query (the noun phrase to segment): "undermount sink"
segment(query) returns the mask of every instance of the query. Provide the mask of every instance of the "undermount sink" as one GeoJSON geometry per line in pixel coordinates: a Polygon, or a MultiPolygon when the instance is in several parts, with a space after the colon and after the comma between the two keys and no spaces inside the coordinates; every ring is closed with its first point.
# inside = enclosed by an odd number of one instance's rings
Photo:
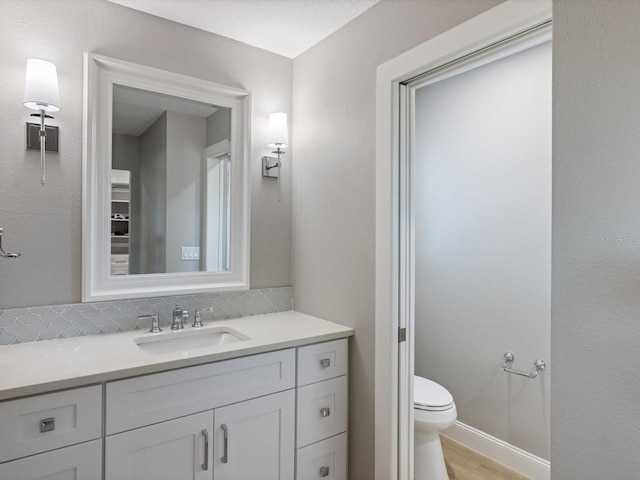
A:
{"type": "Polygon", "coordinates": [[[134,341],[139,348],[144,351],[149,353],[160,354],[178,352],[186,352],[195,349],[206,348],[230,344],[248,340],[248,337],[228,327],[217,327],[204,330],[184,330],[167,333],[152,334],[141,337],[135,338],[134,341]]]}

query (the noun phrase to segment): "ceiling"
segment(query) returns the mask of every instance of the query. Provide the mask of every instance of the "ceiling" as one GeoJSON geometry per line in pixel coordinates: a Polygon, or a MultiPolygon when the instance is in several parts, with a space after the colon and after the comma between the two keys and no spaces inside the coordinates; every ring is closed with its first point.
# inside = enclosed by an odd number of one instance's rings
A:
{"type": "Polygon", "coordinates": [[[113,89],[113,109],[112,130],[113,134],[122,134],[136,136],[140,136],[164,113],[169,111],[201,118],[206,118],[216,112],[219,108],[223,108],[184,98],[180,98],[155,92],[114,84],[113,89]]]}
{"type": "Polygon", "coordinates": [[[381,0],[108,0],[114,3],[237,40],[290,58],[294,58],[325,38],[379,2],[381,0]]]}

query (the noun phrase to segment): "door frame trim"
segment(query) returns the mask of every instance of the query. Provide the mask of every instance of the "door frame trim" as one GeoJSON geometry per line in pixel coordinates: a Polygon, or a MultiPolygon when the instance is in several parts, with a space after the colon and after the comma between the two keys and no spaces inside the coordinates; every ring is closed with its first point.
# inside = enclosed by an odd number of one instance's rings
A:
{"type": "Polygon", "coordinates": [[[412,276],[406,249],[411,233],[406,216],[412,214],[407,210],[406,157],[401,140],[400,117],[405,114],[401,99],[401,85],[424,73],[443,66],[550,20],[552,16],[551,0],[510,0],[378,66],[376,82],[376,274],[375,337],[375,480],[410,480],[412,468],[412,408],[407,408],[413,395],[411,378],[413,370],[412,330],[407,330],[407,342],[398,343],[398,329],[410,327],[409,317],[412,310],[411,293],[406,289],[407,275],[412,276]]]}

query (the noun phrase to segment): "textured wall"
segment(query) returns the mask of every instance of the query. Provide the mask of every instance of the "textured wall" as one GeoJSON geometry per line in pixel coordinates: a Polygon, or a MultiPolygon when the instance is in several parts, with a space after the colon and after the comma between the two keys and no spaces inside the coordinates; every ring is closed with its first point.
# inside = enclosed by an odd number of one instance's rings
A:
{"type": "Polygon", "coordinates": [[[293,272],[296,310],[348,325],[356,330],[350,354],[350,480],[369,480],[374,478],[374,333],[375,247],[375,103],[376,69],[378,65],[500,3],[494,0],[436,1],[384,0],[294,60],[294,107],[293,138],[296,148],[294,164],[294,247],[293,272]]]}
{"type": "Polygon", "coordinates": [[[552,347],[552,477],[557,480],[640,479],[640,374],[640,315],[640,161],[638,157],[640,114],[640,58],[638,54],[640,1],[582,1],[554,0],[553,79],[553,246],[552,347]]]}
{"type": "Polygon", "coordinates": [[[437,381],[452,392],[460,421],[543,458],[549,459],[550,368],[534,380],[502,373],[499,368],[506,350],[516,354],[512,367],[530,372],[537,357],[550,362],[551,240],[551,41],[539,46],[416,90],[415,179],[415,274],[416,301],[415,374],[437,381]]]}
{"type": "Polygon", "coordinates": [[[0,63],[2,67],[3,88],[0,93],[0,225],[5,228],[4,247],[22,252],[20,259],[0,261],[0,308],[79,302],[81,285],[81,160],[83,51],[89,51],[246,89],[252,92],[252,157],[251,288],[287,285],[291,283],[291,166],[292,148],[288,151],[283,173],[282,200],[279,204],[275,181],[263,181],[259,173],[261,156],[269,152],[266,137],[268,113],[275,111],[291,112],[292,60],[240,43],[99,0],[68,0],[41,1],[4,0],[1,5],[0,26],[0,63]],[[48,183],[42,188],[39,183],[39,153],[25,151],[25,124],[31,112],[22,105],[26,58],[44,58],[57,64],[62,108],[51,124],[61,126],[60,154],[48,154],[48,183]]]}

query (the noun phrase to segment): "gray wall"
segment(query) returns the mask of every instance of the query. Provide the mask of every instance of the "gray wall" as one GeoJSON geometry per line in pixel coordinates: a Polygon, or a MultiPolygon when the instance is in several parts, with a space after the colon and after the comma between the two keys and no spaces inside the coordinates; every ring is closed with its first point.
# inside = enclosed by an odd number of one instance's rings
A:
{"type": "Polygon", "coordinates": [[[2,0],[0,20],[0,60],[3,76],[3,87],[0,93],[0,166],[0,226],[5,228],[4,247],[23,252],[18,260],[0,262],[0,308],[79,302],[81,294],[81,163],[83,51],[89,51],[245,89],[252,92],[252,136],[251,181],[252,203],[251,234],[251,288],[291,285],[291,162],[294,152],[289,148],[283,172],[281,201],[278,202],[276,181],[263,181],[259,174],[261,156],[271,151],[266,145],[268,114],[275,111],[291,112],[292,60],[244,44],[99,0],[67,0],[43,1],[2,0]],[[25,124],[31,112],[22,105],[26,59],[31,57],[48,59],[57,65],[62,109],[50,123],[60,126],[60,154],[48,154],[48,183],[42,188],[39,181],[39,152],[25,152],[25,124]]]}
{"type": "Polygon", "coordinates": [[[535,358],[550,360],[551,264],[551,41],[542,45],[421,88],[416,91],[415,176],[415,314],[416,318],[415,373],[438,382],[452,392],[460,421],[543,458],[549,459],[550,379],[551,368],[535,380],[504,374],[499,368],[505,351],[511,351],[517,356],[512,367],[531,372],[535,358]]]}
{"type": "Polygon", "coordinates": [[[350,360],[350,480],[369,480],[374,478],[374,396],[375,158],[375,108],[376,66],[496,5],[500,1],[436,1],[384,0],[294,60],[294,117],[292,142],[295,146],[294,171],[294,231],[293,272],[296,310],[355,327],[356,334],[351,343],[350,360]]]}
{"type": "Polygon", "coordinates": [[[640,63],[638,54],[640,1],[573,1],[554,1],[553,78],[553,230],[552,363],[554,370],[552,381],[552,478],[560,480],[640,479],[640,374],[640,316],[640,162],[638,151],[640,116],[640,63]]]}
{"type": "Polygon", "coordinates": [[[200,246],[201,178],[203,155],[206,144],[206,119],[199,117],[167,111],[167,130],[168,134],[167,151],[167,203],[166,236],[167,272],[192,272],[201,270],[198,260],[181,261],[181,246],[189,247],[200,246]]]}
{"type": "Polygon", "coordinates": [[[140,197],[135,199],[140,206],[140,218],[133,218],[132,222],[139,224],[140,228],[139,247],[139,258],[140,270],[129,270],[133,273],[163,273],[167,272],[166,265],[167,196],[168,167],[167,169],[168,136],[167,131],[168,115],[165,111],[140,137],[140,169],[141,179],[140,197]]]}
{"type": "Polygon", "coordinates": [[[213,145],[223,140],[231,138],[231,109],[222,107],[218,107],[218,110],[206,118],[206,145],[209,146],[213,145]]]}

